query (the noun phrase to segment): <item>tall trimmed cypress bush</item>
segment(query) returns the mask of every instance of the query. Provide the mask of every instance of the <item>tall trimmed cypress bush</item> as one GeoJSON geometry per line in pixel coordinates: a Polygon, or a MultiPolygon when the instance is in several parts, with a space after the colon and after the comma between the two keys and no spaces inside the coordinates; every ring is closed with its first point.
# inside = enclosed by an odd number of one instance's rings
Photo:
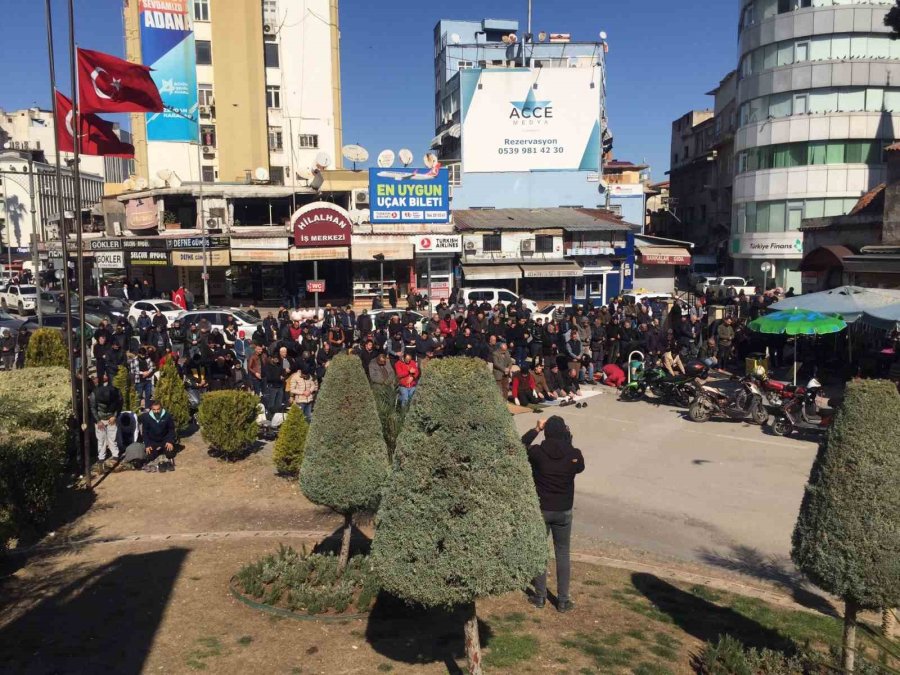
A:
{"type": "Polygon", "coordinates": [[[470,672],[481,672],[475,599],[521,589],[545,569],[547,558],[546,533],[525,449],[491,375],[480,359],[448,358],[431,362],[422,375],[395,449],[393,475],[386,485],[377,517],[372,556],[374,566],[384,589],[406,600],[428,606],[467,606],[466,649],[470,672]]]}
{"type": "Polygon", "coordinates": [[[855,381],[847,385],[844,403],[813,466],[793,535],[792,559],[801,571],[816,585],[841,598],[846,605],[843,650],[843,668],[848,673],[854,672],[858,610],[875,610],[900,605],[900,450],[900,397],[894,384],[887,381],[855,381]]]}
{"type": "Polygon", "coordinates": [[[357,355],[339,354],[330,363],[317,398],[315,412],[309,430],[300,473],[300,486],[306,497],[313,503],[331,508],[345,518],[344,533],[339,561],[339,569],[344,569],[348,560],[353,515],[358,512],[377,509],[381,490],[390,473],[390,464],[374,397],[357,355]]]}
{"type": "Polygon", "coordinates": [[[214,449],[220,452],[230,459],[239,458],[253,445],[258,435],[257,418],[260,400],[253,393],[240,391],[216,391],[204,394],[197,415],[203,439],[214,449]]]}
{"type": "Polygon", "coordinates": [[[48,328],[42,328],[34,331],[30,338],[26,352],[25,361],[25,367],[39,367],[54,366],[68,368],[69,364],[67,348],[62,336],[59,331],[48,328]]]}
{"type": "Polygon", "coordinates": [[[293,404],[279,430],[273,449],[273,461],[278,472],[283,475],[298,476],[302,464],[309,426],[301,408],[293,404]]]}
{"type": "Polygon", "coordinates": [[[113,380],[113,386],[118,389],[122,397],[123,405],[123,410],[138,412],[140,408],[140,401],[137,394],[133,377],[127,363],[120,366],[117,370],[113,380]]]}
{"type": "Polygon", "coordinates": [[[180,434],[187,430],[190,423],[190,407],[186,389],[173,359],[168,359],[161,370],[159,380],[155,388],[154,397],[171,414],[176,426],[176,430],[180,434]]]}

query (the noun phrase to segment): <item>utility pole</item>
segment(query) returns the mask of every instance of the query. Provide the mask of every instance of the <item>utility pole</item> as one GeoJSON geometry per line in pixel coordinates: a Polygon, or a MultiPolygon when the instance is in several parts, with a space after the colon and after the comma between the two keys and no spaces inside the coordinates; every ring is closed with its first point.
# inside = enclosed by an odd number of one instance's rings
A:
{"type": "Polygon", "coordinates": [[[199,195],[198,196],[198,218],[200,222],[202,255],[202,273],[204,300],[204,306],[209,307],[208,269],[206,237],[206,221],[204,213],[203,186],[202,163],[202,147],[199,142],[198,137],[198,151],[197,156],[199,195]]]}
{"type": "Polygon", "coordinates": [[[43,328],[42,292],[40,274],[40,262],[38,246],[39,239],[36,218],[34,182],[34,168],[33,155],[29,154],[28,164],[29,180],[29,191],[30,209],[32,232],[32,243],[33,263],[35,279],[35,285],[37,289],[36,314],[37,315],[39,327],[43,328]]]}

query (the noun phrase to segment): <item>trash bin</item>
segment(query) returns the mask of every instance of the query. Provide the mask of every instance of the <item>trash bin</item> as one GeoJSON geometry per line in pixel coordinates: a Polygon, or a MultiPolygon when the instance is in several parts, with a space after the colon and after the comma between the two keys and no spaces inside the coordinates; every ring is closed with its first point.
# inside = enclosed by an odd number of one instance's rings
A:
{"type": "Polygon", "coordinates": [[[755,372],[756,368],[760,366],[764,367],[766,372],[769,373],[769,359],[762,353],[754,353],[748,355],[745,360],[745,374],[749,375],[755,372]]]}

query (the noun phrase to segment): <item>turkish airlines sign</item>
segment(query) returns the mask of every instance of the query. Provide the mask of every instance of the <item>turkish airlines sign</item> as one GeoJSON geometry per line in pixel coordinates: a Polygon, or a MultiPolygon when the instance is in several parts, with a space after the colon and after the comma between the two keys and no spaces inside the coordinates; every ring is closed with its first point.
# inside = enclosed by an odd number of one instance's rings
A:
{"type": "Polygon", "coordinates": [[[292,220],[295,247],[300,248],[350,246],[351,240],[352,222],[346,210],[326,202],[316,202],[300,209],[293,215],[292,220]]]}
{"type": "Polygon", "coordinates": [[[462,237],[459,235],[424,235],[420,236],[411,237],[411,241],[415,246],[416,253],[457,253],[462,251],[462,237]]]}

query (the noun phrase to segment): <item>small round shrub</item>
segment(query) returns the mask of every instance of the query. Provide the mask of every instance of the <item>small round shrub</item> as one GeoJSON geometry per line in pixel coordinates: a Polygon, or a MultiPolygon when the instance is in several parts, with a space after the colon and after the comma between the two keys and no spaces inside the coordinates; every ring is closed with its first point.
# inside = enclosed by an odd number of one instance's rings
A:
{"type": "Polygon", "coordinates": [[[68,368],[69,364],[68,354],[66,345],[60,332],[49,328],[43,328],[35,331],[30,338],[26,352],[25,361],[25,367],[36,367],[55,366],[68,368]]]}
{"type": "Polygon", "coordinates": [[[257,417],[259,402],[258,398],[250,392],[232,391],[207,392],[202,399],[198,414],[198,420],[203,438],[211,447],[229,458],[237,458],[246,452],[256,440],[258,433],[257,417]]]}
{"type": "Polygon", "coordinates": [[[297,477],[302,464],[307,435],[309,426],[301,408],[297,406],[292,406],[281,427],[273,449],[273,458],[275,466],[279,474],[297,477]]]}

